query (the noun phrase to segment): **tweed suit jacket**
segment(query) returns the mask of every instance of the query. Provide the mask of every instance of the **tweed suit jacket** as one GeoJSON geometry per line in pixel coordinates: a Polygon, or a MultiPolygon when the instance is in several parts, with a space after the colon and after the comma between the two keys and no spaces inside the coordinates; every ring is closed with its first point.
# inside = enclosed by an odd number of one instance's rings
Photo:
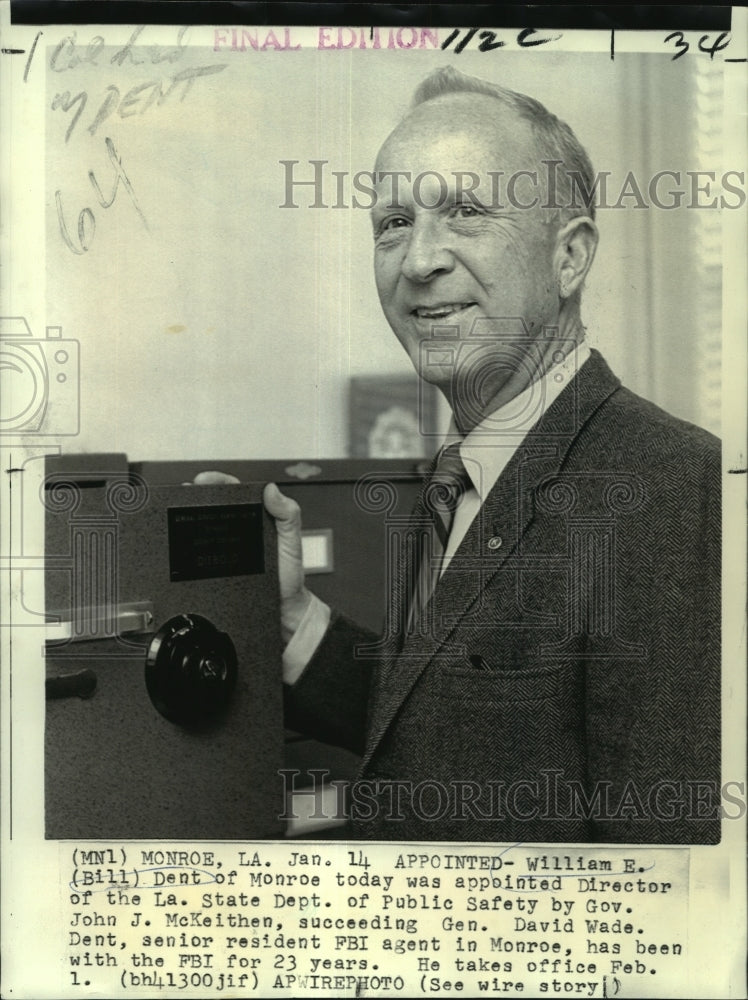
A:
{"type": "Polygon", "coordinates": [[[353,833],[368,840],[711,843],[719,841],[720,717],[720,451],[717,439],[624,389],[596,351],[542,417],[494,485],[434,592],[428,628],[410,636],[404,628],[410,539],[425,523],[423,493],[408,528],[390,545],[389,602],[383,637],[375,637],[334,611],[329,630],[300,679],[286,691],[287,719],[295,728],[362,754],[361,771],[350,792],[353,833]]]}

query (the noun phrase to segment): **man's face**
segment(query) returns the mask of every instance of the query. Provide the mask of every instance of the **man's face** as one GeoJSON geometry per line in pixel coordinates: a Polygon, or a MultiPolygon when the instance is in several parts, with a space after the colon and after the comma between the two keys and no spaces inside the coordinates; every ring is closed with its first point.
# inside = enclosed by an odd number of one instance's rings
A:
{"type": "MultiPolygon", "coordinates": [[[[422,104],[391,135],[379,153],[376,172],[408,171],[408,179],[399,177],[393,202],[394,179],[385,176],[377,186],[378,200],[373,210],[376,285],[385,316],[423,379],[438,385],[454,405],[456,396],[470,396],[487,413],[494,398],[513,383],[529,381],[523,373],[536,357],[544,326],[557,326],[559,311],[558,285],[553,265],[556,227],[541,210],[512,207],[506,196],[506,180],[518,170],[537,170],[540,177],[539,155],[528,123],[518,118],[494,99],[480,94],[454,94],[422,104]],[[496,206],[496,174],[503,170],[501,195],[496,206]],[[511,348],[507,348],[507,329],[514,329],[511,348]],[[466,172],[479,176],[477,186],[466,172]]],[[[543,189],[526,180],[517,184],[517,201],[543,200],[543,189]]]]}

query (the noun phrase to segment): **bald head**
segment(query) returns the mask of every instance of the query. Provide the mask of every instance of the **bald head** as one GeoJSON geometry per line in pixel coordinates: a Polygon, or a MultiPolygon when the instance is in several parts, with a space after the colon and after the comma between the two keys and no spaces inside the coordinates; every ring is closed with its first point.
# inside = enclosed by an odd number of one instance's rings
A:
{"type": "MultiPolygon", "coordinates": [[[[562,225],[578,215],[595,219],[595,181],[593,168],[587,153],[570,127],[534,98],[492,82],[464,74],[449,65],[435,71],[425,78],[415,91],[411,110],[400,125],[416,120],[413,115],[423,106],[447,99],[463,101],[459,108],[464,123],[473,123],[479,130],[484,124],[483,111],[511,131],[513,121],[516,131],[529,129],[534,141],[534,155],[520,169],[538,171],[538,185],[545,194],[543,202],[562,225]]],[[[503,164],[498,163],[492,168],[496,171],[507,170],[503,164]]]]}
{"type": "Polygon", "coordinates": [[[398,125],[383,144],[376,161],[376,171],[406,169],[396,165],[405,143],[409,146],[421,143],[425,149],[438,148],[440,161],[447,163],[452,156],[449,173],[477,171],[478,164],[470,147],[478,137],[494,154],[483,162],[486,192],[490,183],[489,173],[503,172],[507,177],[518,170],[538,170],[540,152],[530,123],[520,118],[514,110],[487,95],[471,93],[450,93],[416,105],[398,125]]]}
{"type": "Polygon", "coordinates": [[[396,201],[403,188],[399,181],[404,181],[415,201],[425,207],[439,207],[454,195],[480,207],[531,212],[544,224],[557,228],[561,221],[561,213],[548,208],[548,176],[541,161],[537,141],[531,124],[518,116],[515,110],[486,95],[470,93],[454,93],[437,97],[413,108],[387,138],[377,157],[376,173],[380,180],[377,197],[396,201]]]}

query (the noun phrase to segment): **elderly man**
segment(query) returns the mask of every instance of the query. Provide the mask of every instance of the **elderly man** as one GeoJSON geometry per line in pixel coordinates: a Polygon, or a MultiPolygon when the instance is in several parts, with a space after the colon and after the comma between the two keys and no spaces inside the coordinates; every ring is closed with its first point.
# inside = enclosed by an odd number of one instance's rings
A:
{"type": "Polygon", "coordinates": [[[447,69],[433,74],[418,88],[412,109],[385,142],[376,163],[377,197],[373,212],[376,284],[385,316],[422,379],[437,385],[453,409],[452,427],[407,529],[394,541],[384,637],[376,638],[319,602],[304,587],[297,506],[270,485],[264,501],[278,525],[287,713],[291,726],[363,754],[362,769],[350,792],[353,833],[371,839],[710,843],[719,839],[719,446],[716,439],[627,391],[585,339],[579,297],[597,246],[590,161],[569,128],[533,99],[447,69]]]}

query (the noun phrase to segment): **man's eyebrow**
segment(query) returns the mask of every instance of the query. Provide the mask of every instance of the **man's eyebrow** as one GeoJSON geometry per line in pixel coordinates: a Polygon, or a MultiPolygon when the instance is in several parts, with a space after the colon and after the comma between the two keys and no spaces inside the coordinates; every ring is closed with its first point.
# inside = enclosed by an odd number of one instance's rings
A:
{"type": "Polygon", "coordinates": [[[378,199],[370,209],[370,215],[381,214],[386,214],[390,212],[401,212],[405,213],[409,211],[409,209],[405,204],[394,202],[386,202],[382,199],[378,199]]]}

